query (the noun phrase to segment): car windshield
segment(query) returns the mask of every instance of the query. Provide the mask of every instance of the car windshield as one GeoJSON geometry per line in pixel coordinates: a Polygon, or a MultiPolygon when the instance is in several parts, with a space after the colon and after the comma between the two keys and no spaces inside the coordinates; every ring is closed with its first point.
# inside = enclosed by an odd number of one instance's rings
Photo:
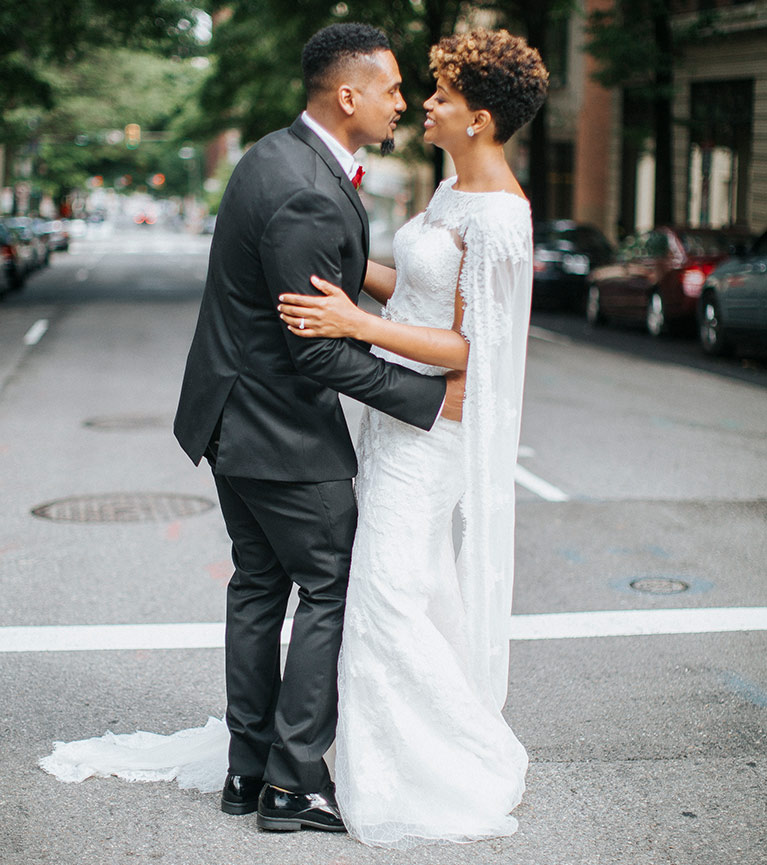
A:
{"type": "Polygon", "coordinates": [[[750,245],[750,239],[747,235],[723,232],[701,231],[687,231],[679,233],[679,238],[687,255],[694,256],[714,256],[739,254],[745,251],[750,245]]]}

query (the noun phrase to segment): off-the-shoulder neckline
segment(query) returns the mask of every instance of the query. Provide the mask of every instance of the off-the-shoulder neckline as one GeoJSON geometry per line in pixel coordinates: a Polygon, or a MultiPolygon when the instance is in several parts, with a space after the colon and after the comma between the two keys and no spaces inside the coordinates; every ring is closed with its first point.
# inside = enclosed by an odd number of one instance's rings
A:
{"type": "Polygon", "coordinates": [[[457,180],[457,175],[452,176],[443,181],[445,188],[456,194],[466,196],[505,196],[516,200],[529,207],[529,200],[515,193],[509,192],[505,190],[496,190],[476,192],[455,189],[454,185],[457,180]]]}

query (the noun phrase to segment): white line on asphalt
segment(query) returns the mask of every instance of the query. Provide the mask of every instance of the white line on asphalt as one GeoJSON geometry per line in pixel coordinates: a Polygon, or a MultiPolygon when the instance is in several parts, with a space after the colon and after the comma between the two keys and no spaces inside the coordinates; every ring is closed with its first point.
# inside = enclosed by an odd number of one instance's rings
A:
{"type": "MultiPolygon", "coordinates": [[[[740,608],[696,608],[649,610],[625,610],[516,615],[510,617],[510,640],[543,640],[606,637],[759,631],[767,631],[767,607],[744,607],[740,608]]],[[[0,653],[123,650],[222,648],[224,643],[224,623],[178,623],[174,624],[149,624],[0,627],[0,653]]],[[[282,644],[289,643],[293,620],[287,618],[282,629],[282,644]]]]}
{"type": "Polygon", "coordinates": [[[529,337],[546,342],[563,345],[571,345],[572,341],[569,337],[532,325],[529,328],[529,337]]]}
{"type": "Polygon", "coordinates": [[[47,331],[49,326],[49,321],[46,319],[39,319],[32,325],[26,333],[23,339],[24,343],[29,346],[36,345],[47,331]]]}
{"type": "Polygon", "coordinates": [[[594,611],[511,616],[510,639],[520,640],[562,639],[623,636],[663,635],[767,630],[767,607],[752,607],[726,608],[698,608],[643,610],[594,611]]]}
{"type": "Polygon", "coordinates": [[[515,472],[515,479],[517,483],[545,500],[553,502],[564,502],[569,501],[570,497],[562,490],[535,475],[525,468],[517,464],[515,472]]]}

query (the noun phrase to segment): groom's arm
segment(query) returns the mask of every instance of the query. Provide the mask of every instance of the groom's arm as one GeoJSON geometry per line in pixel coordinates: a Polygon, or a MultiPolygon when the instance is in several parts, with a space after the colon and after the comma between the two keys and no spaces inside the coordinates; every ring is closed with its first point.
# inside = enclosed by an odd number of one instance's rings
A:
{"type": "MultiPolygon", "coordinates": [[[[302,374],[332,389],[345,394],[403,421],[424,429],[430,429],[440,412],[446,394],[446,379],[442,376],[425,376],[399,365],[383,361],[353,342],[343,339],[303,339],[282,328],[295,368],[302,374]]],[[[342,213],[333,201],[313,190],[302,190],[290,198],[270,220],[263,233],[259,247],[262,267],[275,309],[282,293],[320,294],[310,283],[311,274],[316,274],[338,285],[343,285],[341,249],[347,240],[342,213]]]]}

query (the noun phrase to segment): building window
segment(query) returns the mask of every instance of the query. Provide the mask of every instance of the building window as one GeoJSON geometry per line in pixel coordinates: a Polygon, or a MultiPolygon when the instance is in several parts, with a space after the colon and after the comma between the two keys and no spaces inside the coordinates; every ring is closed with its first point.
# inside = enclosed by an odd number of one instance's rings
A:
{"type": "Polygon", "coordinates": [[[748,226],[747,186],[751,155],[754,82],[750,79],[698,82],[692,84],[690,94],[690,141],[688,159],[688,221],[692,226],[716,227],[739,224],[748,226]]]}

